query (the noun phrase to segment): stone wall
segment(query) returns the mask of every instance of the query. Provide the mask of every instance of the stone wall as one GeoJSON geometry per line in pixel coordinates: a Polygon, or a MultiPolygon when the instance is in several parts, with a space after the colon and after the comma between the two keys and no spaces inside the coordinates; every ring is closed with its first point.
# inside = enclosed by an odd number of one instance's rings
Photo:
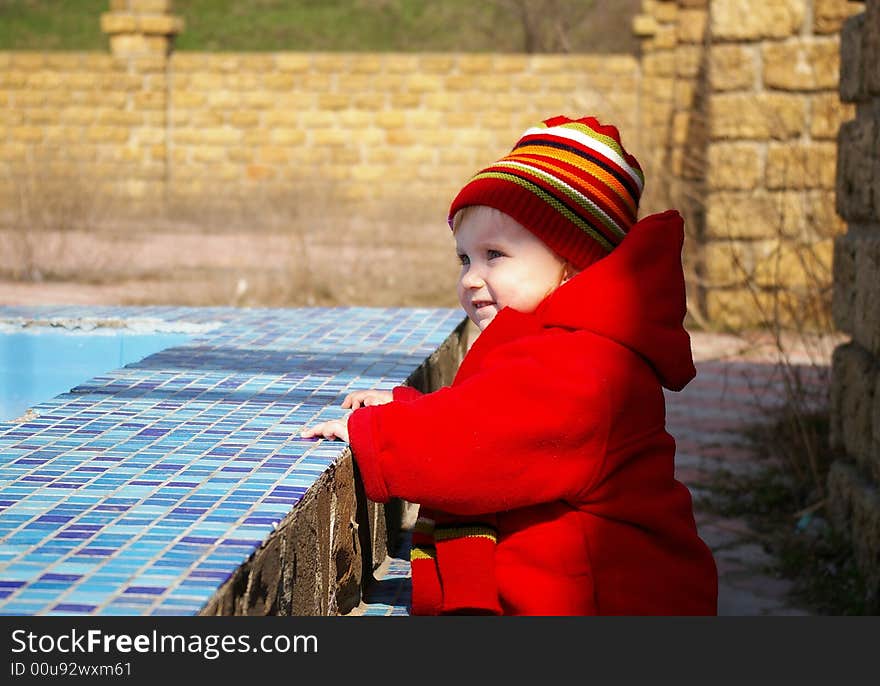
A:
{"type": "Polygon", "coordinates": [[[6,134],[0,145],[0,193],[11,194],[16,175],[24,168],[95,179],[101,189],[133,199],[160,200],[166,195],[213,195],[273,184],[283,188],[320,178],[349,199],[397,194],[442,196],[444,200],[476,169],[508,151],[524,128],[555,112],[597,112],[600,117],[618,123],[624,132],[635,131],[637,62],[630,57],[401,54],[219,54],[175,53],[167,61],[160,57],[122,58],[98,53],[0,53],[0,122],[6,134]]]}
{"type": "Polygon", "coordinates": [[[714,325],[735,328],[779,320],[792,325],[801,313],[820,320],[823,286],[829,285],[833,237],[844,230],[834,210],[835,140],[840,123],[852,115],[853,107],[840,102],[837,95],[840,25],[859,6],[845,0],[648,0],[634,27],[644,40],[641,123],[657,143],[652,161],[655,183],[659,180],[670,203],[683,209],[689,228],[689,302],[694,315],[714,325]]]}
{"type": "Polygon", "coordinates": [[[688,230],[685,258],[691,315],[700,324],[734,329],[768,322],[768,309],[781,293],[795,313],[812,315],[827,299],[833,238],[845,228],[834,210],[833,195],[837,127],[854,113],[853,105],[838,101],[839,25],[860,6],[843,0],[647,0],[633,27],[643,39],[643,57],[596,55],[213,53],[173,52],[174,34],[185,29],[167,0],[111,0],[101,20],[112,53],[0,53],[0,203],[5,208],[34,186],[123,198],[128,208],[156,215],[169,208],[250,203],[256,216],[273,203],[306,204],[323,194],[323,205],[364,213],[370,204],[403,217],[408,206],[441,217],[451,196],[476,169],[507,152],[524,128],[551,114],[593,114],[619,125],[626,145],[646,166],[647,180],[642,214],[673,206],[683,210],[688,230]]]}
{"type": "Polygon", "coordinates": [[[847,223],[847,232],[835,240],[833,310],[836,326],[852,338],[834,351],[832,367],[832,445],[840,456],[832,465],[828,485],[830,506],[836,526],[851,537],[860,568],[868,582],[870,612],[880,611],[880,412],[880,66],[880,0],[868,0],[862,13],[847,19],[842,32],[840,98],[855,105],[855,116],[841,126],[837,139],[839,160],[836,178],[837,210],[847,223]]]}
{"type": "Polygon", "coordinates": [[[600,117],[619,122],[623,131],[634,131],[638,64],[632,57],[446,54],[215,54],[175,53],[170,60],[168,132],[169,188],[179,194],[203,194],[220,185],[256,183],[294,188],[311,182],[316,174],[346,199],[391,198],[402,195],[419,198],[441,198],[444,204],[473,172],[508,151],[525,128],[556,112],[598,112],[600,117]]]}
{"type": "Polygon", "coordinates": [[[634,18],[634,30],[642,39],[642,79],[640,93],[640,125],[646,137],[655,142],[643,163],[648,181],[642,207],[644,212],[661,210],[670,207],[678,208],[685,218],[687,235],[684,250],[689,312],[700,323],[707,323],[700,297],[701,257],[704,238],[704,187],[709,106],[706,89],[707,49],[705,42],[708,7],[708,0],[681,0],[663,1],[645,0],[642,14],[634,18]]]}
{"type": "Polygon", "coordinates": [[[108,191],[127,198],[160,199],[164,196],[167,168],[168,76],[163,58],[142,58],[135,64],[102,53],[0,53],[0,129],[4,134],[0,139],[0,203],[5,206],[9,199],[25,191],[21,183],[30,178],[39,181],[46,179],[86,180],[94,192],[108,191]]]}
{"type": "Polygon", "coordinates": [[[200,53],[171,51],[174,34],[184,28],[166,0],[110,0],[110,11],[101,17],[102,28],[108,35],[112,54],[64,53],[0,53],[0,125],[6,134],[0,142],[0,200],[19,194],[22,177],[62,175],[74,182],[87,178],[91,190],[108,193],[153,212],[172,203],[273,196],[302,197],[319,191],[339,202],[404,200],[443,212],[455,191],[477,169],[507,152],[524,129],[550,115],[592,113],[619,126],[636,155],[642,151],[636,122],[639,62],[632,56],[554,55],[301,53],[200,53]]]}

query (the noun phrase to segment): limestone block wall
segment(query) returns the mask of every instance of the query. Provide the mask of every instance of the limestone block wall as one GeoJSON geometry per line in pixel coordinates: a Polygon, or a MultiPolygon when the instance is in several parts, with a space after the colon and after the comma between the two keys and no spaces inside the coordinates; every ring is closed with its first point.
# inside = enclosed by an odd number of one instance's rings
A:
{"type": "Polygon", "coordinates": [[[164,58],[122,59],[99,53],[46,53],[0,52],[0,160],[0,206],[6,206],[36,185],[49,185],[52,189],[85,192],[109,192],[128,198],[162,198],[167,172],[167,144],[168,77],[164,58]]]}
{"type": "MultiPolygon", "coordinates": [[[[365,201],[427,203],[442,213],[456,190],[481,167],[507,152],[524,129],[554,114],[593,114],[620,127],[630,148],[639,155],[637,113],[639,64],[633,56],[554,55],[295,53],[113,53],[0,53],[0,198],[5,203],[22,192],[25,179],[61,179],[59,186],[123,198],[129,207],[157,213],[171,203],[196,204],[250,198],[298,198],[319,192],[333,201],[361,206],[365,201]]],[[[126,26],[118,19],[104,24],[117,28],[126,26]]]]}
{"type": "Polygon", "coordinates": [[[689,228],[689,302],[694,315],[716,326],[737,328],[778,319],[792,323],[800,315],[819,320],[830,276],[833,237],[844,230],[834,210],[835,140],[840,123],[852,114],[853,108],[838,99],[840,26],[860,6],[845,0],[648,0],[634,28],[644,39],[641,121],[657,142],[653,162],[669,202],[683,209],[689,228]]]}
{"type": "Polygon", "coordinates": [[[837,137],[838,161],[836,180],[837,210],[846,222],[846,233],[835,238],[833,310],[835,324],[852,339],[835,350],[832,363],[832,445],[839,455],[829,472],[829,502],[835,525],[851,537],[861,570],[868,581],[869,600],[875,613],[880,607],[880,403],[880,67],[880,0],[867,0],[862,13],[847,19],[842,32],[840,98],[855,105],[854,117],[841,126],[837,137]]]}
{"type": "Polygon", "coordinates": [[[545,55],[292,53],[264,54],[219,54],[175,53],[169,61],[168,145],[168,191],[179,196],[200,196],[224,188],[274,187],[295,194],[318,181],[337,197],[355,201],[408,197],[422,203],[447,203],[460,185],[482,166],[507,152],[524,129],[555,113],[595,113],[634,135],[639,63],[632,57],[568,56],[545,55]]]}
{"type": "Polygon", "coordinates": [[[649,180],[642,203],[643,214],[675,206],[685,217],[687,235],[684,250],[689,310],[698,322],[707,324],[697,286],[701,280],[701,259],[704,229],[705,172],[708,122],[710,113],[707,95],[707,60],[706,29],[709,10],[709,0],[644,0],[641,14],[634,19],[634,30],[642,39],[642,77],[640,93],[640,123],[644,137],[654,142],[643,163],[649,180]]]}

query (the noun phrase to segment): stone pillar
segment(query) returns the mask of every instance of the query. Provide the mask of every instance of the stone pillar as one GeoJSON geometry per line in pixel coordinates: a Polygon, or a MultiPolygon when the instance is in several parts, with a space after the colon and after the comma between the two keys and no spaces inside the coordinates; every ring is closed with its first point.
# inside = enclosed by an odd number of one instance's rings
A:
{"type": "Polygon", "coordinates": [[[183,30],[184,23],[182,18],[171,14],[171,0],[110,0],[110,12],[101,15],[101,30],[109,36],[111,53],[117,57],[168,56],[172,50],[174,36],[183,30]]]}
{"type": "Polygon", "coordinates": [[[646,171],[646,189],[641,202],[642,214],[665,210],[672,202],[672,180],[674,173],[670,168],[672,128],[675,91],[677,82],[676,61],[678,4],[677,0],[643,0],[641,14],[634,16],[633,31],[641,40],[641,55],[642,76],[639,95],[639,150],[648,151],[640,156],[640,162],[646,171]]]}
{"type": "Polygon", "coordinates": [[[640,94],[641,125],[650,142],[641,146],[652,151],[647,175],[645,211],[663,205],[677,207],[685,217],[688,240],[684,249],[690,314],[697,322],[711,328],[786,327],[801,330],[829,327],[828,298],[833,237],[845,229],[834,211],[835,135],[840,122],[851,116],[852,108],[837,99],[839,33],[842,22],[854,12],[854,2],[833,0],[644,0],[642,14],[635,19],[633,30],[642,37],[643,85],[640,94]]]}
{"type": "Polygon", "coordinates": [[[686,234],[684,260],[688,290],[688,309],[690,316],[700,324],[705,322],[702,290],[702,247],[703,243],[706,152],[708,121],[707,74],[707,28],[709,0],[643,0],[642,13],[634,17],[633,30],[641,39],[643,73],[640,91],[640,149],[651,152],[639,158],[646,172],[646,189],[641,204],[641,215],[673,207],[679,210],[685,219],[686,234]]]}
{"type": "Polygon", "coordinates": [[[734,328],[754,326],[799,330],[830,328],[830,315],[827,294],[830,283],[833,238],[845,229],[834,211],[835,130],[852,111],[836,97],[839,68],[839,30],[844,19],[853,12],[853,3],[841,0],[712,0],[710,17],[711,51],[709,67],[711,114],[707,170],[705,273],[707,316],[712,322],[734,328]]]}
{"type": "Polygon", "coordinates": [[[110,11],[100,16],[101,30],[108,35],[115,69],[120,74],[113,81],[122,85],[124,100],[119,103],[120,117],[126,119],[128,134],[115,154],[133,166],[131,173],[121,174],[116,183],[116,192],[129,200],[129,209],[156,214],[167,208],[170,177],[169,119],[171,82],[170,59],[174,36],[183,29],[183,19],[172,15],[172,0],[110,0],[110,11]]]}
{"type": "Polygon", "coordinates": [[[838,157],[836,180],[836,204],[838,213],[847,223],[847,232],[835,240],[834,251],[833,315],[836,326],[852,339],[835,350],[832,362],[831,399],[831,443],[838,457],[831,467],[828,483],[829,507],[835,527],[846,533],[852,542],[858,564],[868,583],[868,612],[876,614],[880,609],[880,438],[880,0],[867,0],[864,12],[845,20],[841,41],[840,99],[855,104],[855,118],[842,124],[837,137],[838,157]]]}

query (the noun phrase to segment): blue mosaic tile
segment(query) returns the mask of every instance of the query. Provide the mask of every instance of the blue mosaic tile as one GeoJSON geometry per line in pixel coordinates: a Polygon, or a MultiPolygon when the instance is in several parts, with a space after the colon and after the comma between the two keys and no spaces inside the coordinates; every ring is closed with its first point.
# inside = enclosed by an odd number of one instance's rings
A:
{"type": "Polygon", "coordinates": [[[411,568],[409,558],[411,543],[411,535],[403,531],[399,547],[392,556],[388,556],[385,561],[375,573],[375,581],[366,590],[365,596],[359,607],[353,614],[357,616],[409,616],[410,612],[409,604],[411,596],[411,568]]]}
{"type": "MultiPolygon", "coordinates": [[[[301,426],[347,414],[339,405],[346,394],[355,389],[390,388],[403,382],[464,319],[459,310],[419,308],[358,308],[262,309],[145,307],[57,307],[0,307],[0,332],[51,326],[88,330],[103,326],[192,335],[188,342],[148,356],[139,361],[84,380],[68,392],[36,404],[23,422],[0,422],[0,615],[68,615],[195,614],[264,540],[343,451],[343,443],[298,438],[301,426]]],[[[406,614],[399,599],[372,607],[375,613],[406,614]]],[[[407,568],[391,570],[406,583],[407,568]]]]}

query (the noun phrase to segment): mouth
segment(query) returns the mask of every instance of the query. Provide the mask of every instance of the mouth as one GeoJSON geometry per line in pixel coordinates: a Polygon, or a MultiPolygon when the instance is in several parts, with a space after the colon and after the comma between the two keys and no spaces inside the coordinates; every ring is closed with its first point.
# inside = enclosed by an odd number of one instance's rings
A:
{"type": "Polygon", "coordinates": [[[472,301],[472,305],[475,311],[477,311],[483,308],[493,306],[495,302],[491,301],[472,301]]]}

